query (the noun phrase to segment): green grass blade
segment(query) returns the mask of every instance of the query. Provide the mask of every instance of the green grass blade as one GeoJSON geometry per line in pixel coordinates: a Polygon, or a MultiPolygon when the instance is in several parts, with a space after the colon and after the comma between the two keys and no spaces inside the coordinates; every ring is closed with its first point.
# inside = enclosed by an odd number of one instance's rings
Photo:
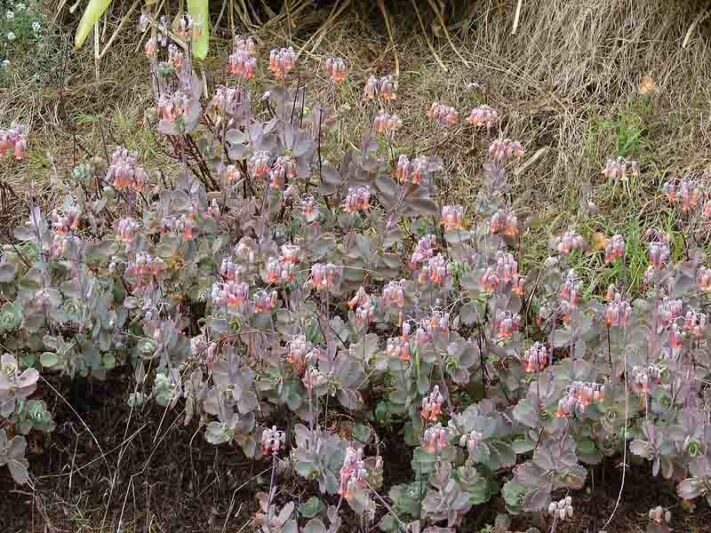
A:
{"type": "Polygon", "coordinates": [[[88,5],[81,18],[75,37],[75,46],[77,49],[82,46],[94,26],[106,10],[111,2],[111,0],[90,0],[88,5]]]}
{"type": "Polygon", "coordinates": [[[201,25],[199,33],[193,36],[192,43],[192,48],[193,56],[199,59],[204,59],[207,55],[209,44],[209,0],[188,0],[188,11],[194,22],[201,25]]]}

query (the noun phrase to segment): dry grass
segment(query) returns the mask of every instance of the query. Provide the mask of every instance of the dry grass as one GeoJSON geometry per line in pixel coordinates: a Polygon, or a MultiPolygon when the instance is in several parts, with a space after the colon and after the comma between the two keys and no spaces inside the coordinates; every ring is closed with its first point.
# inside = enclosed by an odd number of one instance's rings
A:
{"type": "MultiPolygon", "coordinates": [[[[264,47],[293,41],[301,52],[303,79],[309,78],[316,96],[337,106],[341,117],[335,138],[354,143],[376,109],[360,100],[362,82],[372,73],[399,72],[400,98],[392,105],[405,124],[395,143],[397,152],[438,153],[448,168],[441,184],[443,202],[470,204],[481,181],[481,165],[488,139],[464,129],[443,133],[426,120],[425,113],[433,99],[456,106],[462,114],[483,101],[498,109],[504,118],[500,134],[523,141],[534,161],[515,177],[516,206],[536,213],[536,220],[526,237],[523,269],[545,257],[546,236],[572,225],[582,232],[624,233],[630,243],[629,283],[637,283],[645,262],[639,239],[640,227],[659,226],[679,234],[676,214],[658,196],[663,176],[684,173],[705,174],[711,160],[711,130],[708,112],[711,88],[711,19],[705,17],[705,3],[682,0],[523,0],[516,35],[511,35],[517,1],[482,0],[441,16],[451,28],[447,34],[432,8],[439,2],[410,2],[362,3],[351,0],[332,10],[312,11],[296,1],[289,17],[293,25],[270,23],[258,32],[264,47]],[[604,182],[599,171],[610,154],[639,157],[643,174],[624,191],[604,182]],[[329,93],[318,66],[328,54],[344,55],[349,61],[352,80],[335,94],[329,93]],[[579,209],[580,197],[588,193],[600,211],[592,215],[579,209]],[[654,79],[655,91],[640,95],[639,84],[644,75],[654,79]],[[469,88],[472,81],[483,82],[485,90],[469,88]],[[414,15],[412,5],[418,6],[420,18],[414,15]],[[391,22],[392,38],[384,21],[391,22]]],[[[161,415],[139,414],[126,426],[127,408],[109,404],[87,419],[108,457],[108,471],[88,435],[68,412],[50,446],[53,451],[34,460],[41,473],[34,492],[14,495],[7,503],[31,502],[26,514],[17,513],[16,530],[40,529],[49,521],[61,531],[97,531],[123,523],[124,531],[221,531],[233,494],[261,468],[243,460],[239,453],[205,446],[200,438],[166,420],[158,431],[161,415]]],[[[101,78],[96,81],[90,45],[77,54],[71,50],[69,34],[56,30],[56,55],[39,83],[17,76],[13,85],[0,92],[0,126],[18,120],[32,125],[30,165],[18,171],[1,166],[0,177],[18,191],[34,189],[68,173],[75,162],[103,151],[103,145],[125,144],[141,153],[147,168],[169,168],[170,162],[159,139],[144,126],[143,112],[151,103],[143,60],[131,39],[118,39],[101,64],[101,78]]],[[[604,287],[613,267],[600,268],[600,257],[584,256],[577,267],[592,281],[591,291],[604,287]]],[[[246,523],[253,500],[239,492],[225,531],[237,531],[246,523]]],[[[632,511],[609,531],[632,530],[632,522],[643,523],[632,511]]],[[[257,476],[248,486],[251,495],[260,482],[257,476]]],[[[219,65],[224,54],[218,52],[210,64],[219,65]]],[[[217,49],[226,50],[226,39],[215,41],[217,49]]],[[[219,68],[212,82],[222,82],[219,68]]],[[[700,244],[710,252],[708,238],[700,244]]]]}

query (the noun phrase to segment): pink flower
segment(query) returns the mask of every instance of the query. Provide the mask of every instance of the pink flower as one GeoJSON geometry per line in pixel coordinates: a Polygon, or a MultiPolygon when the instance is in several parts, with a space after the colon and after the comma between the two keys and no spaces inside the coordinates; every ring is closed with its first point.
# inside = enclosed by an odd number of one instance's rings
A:
{"type": "Polygon", "coordinates": [[[442,126],[447,127],[452,127],[457,123],[459,115],[455,108],[437,102],[433,102],[427,113],[427,116],[442,126]]]}
{"type": "Polygon", "coordinates": [[[623,327],[628,325],[631,315],[631,307],[628,301],[624,300],[619,292],[615,292],[614,296],[608,304],[605,310],[605,321],[608,326],[613,327],[623,327]]]}
{"type": "Polygon", "coordinates": [[[442,414],[442,407],[444,400],[444,398],[440,392],[438,385],[434,385],[430,394],[422,399],[420,415],[426,421],[436,422],[442,414]]]}
{"type": "Polygon", "coordinates": [[[668,242],[652,242],[648,244],[648,259],[651,266],[655,269],[659,269],[664,268],[670,257],[670,248],[668,242]]]}
{"type": "Polygon", "coordinates": [[[498,119],[498,114],[496,110],[486,105],[482,105],[472,109],[467,119],[467,123],[475,127],[486,127],[488,131],[495,125],[498,119]]]}
{"type": "Polygon", "coordinates": [[[384,308],[394,307],[400,309],[404,306],[404,293],[403,286],[404,280],[397,281],[390,281],[383,287],[382,304],[384,308]]]}
{"type": "Polygon", "coordinates": [[[706,330],[707,324],[707,315],[693,310],[688,310],[684,318],[683,330],[699,339],[706,330]]]}
{"type": "Polygon", "coordinates": [[[361,211],[367,211],[370,207],[370,188],[367,186],[361,186],[357,187],[350,187],[344,202],[342,206],[345,212],[350,213],[355,213],[361,211]]]}
{"type": "Polygon", "coordinates": [[[348,303],[349,309],[355,309],[355,321],[357,325],[367,325],[372,321],[374,313],[374,306],[372,300],[363,287],[360,287],[356,294],[348,303]]]}
{"type": "Polygon", "coordinates": [[[301,249],[298,245],[288,244],[284,244],[281,248],[282,255],[280,259],[287,263],[296,264],[301,261],[301,249]]]}
{"type": "Polygon", "coordinates": [[[308,194],[306,194],[301,197],[301,213],[304,218],[308,223],[312,223],[318,220],[319,213],[319,209],[313,196],[308,194]]]}
{"type": "Polygon", "coordinates": [[[444,449],[449,443],[449,432],[438,423],[435,425],[425,430],[423,436],[422,447],[430,453],[435,453],[444,449]]]}
{"type": "Polygon", "coordinates": [[[489,230],[491,234],[502,234],[508,237],[514,237],[519,234],[518,220],[516,216],[512,213],[503,209],[499,209],[491,218],[489,225],[489,230]]]}
{"type": "Polygon", "coordinates": [[[592,403],[601,401],[604,397],[604,390],[603,385],[597,383],[576,381],[569,386],[565,396],[559,402],[558,408],[555,414],[556,417],[565,417],[574,413],[583,414],[588,406],[592,403]]]}
{"type": "Polygon", "coordinates": [[[135,220],[130,217],[125,217],[120,219],[117,225],[117,235],[120,241],[124,243],[129,244],[133,242],[137,233],[139,229],[139,224],[135,220]]]}
{"type": "Polygon", "coordinates": [[[222,259],[219,274],[224,280],[231,281],[240,281],[242,269],[239,265],[232,261],[232,259],[226,257],[222,259]]]}
{"type": "Polygon", "coordinates": [[[286,261],[283,257],[277,258],[272,257],[267,261],[263,275],[264,281],[271,284],[289,283],[295,279],[295,268],[294,263],[286,261]]]}
{"type": "Polygon", "coordinates": [[[296,64],[296,55],[292,47],[286,48],[275,48],[271,50],[269,61],[269,69],[277,80],[284,80],[288,72],[294,68],[296,64]]]}
{"type": "Polygon", "coordinates": [[[124,191],[129,190],[136,192],[140,192],[144,189],[147,177],[146,173],[142,168],[138,166],[137,155],[135,152],[130,152],[124,148],[117,148],[110,157],[110,164],[106,178],[116,190],[124,191]]]}
{"type": "Polygon", "coordinates": [[[680,299],[672,299],[666,296],[658,304],[655,310],[657,329],[659,331],[670,327],[677,319],[681,317],[683,308],[683,301],[680,299]]]}
{"type": "Polygon", "coordinates": [[[339,474],[340,476],[338,494],[347,500],[352,498],[361,490],[366,486],[366,479],[367,473],[362,455],[362,449],[356,449],[352,447],[348,447],[339,474]]]}
{"type": "Polygon", "coordinates": [[[72,205],[62,210],[54,209],[51,216],[52,220],[52,226],[55,231],[61,234],[66,234],[70,231],[77,230],[80,218],[80,212],[78,208],[72,205]]]}
{"type": "Polygon", "coordinates": [[[178,129],[182,129],[185,125],[185,121],[193,104],[191,100],[182,90],[178,90],[171,94],[162,94],[159,98],[156,108],[156,114],[160,119],[170,125],[172,125],[178,129]]]}
{"type": "Polygon", "coordinates": [[[445,258],[440,254],[432,257],[428,260],[427,264],[423,266],[418,278],[419,282],[423,284],[430,282],[436,285],[443,285],[449,274],[449,269],[445,258]]]}
{"type": "Polygon", "coordinates": [[[0,129],[0,156],[3,156],[10,151],[16,160],[20,161],[27,158],[27,142],[25,137],[22,133],[19,128],[11,128],[7,129],[0,129]]]}
{"type": "Polygon", "coordinates": [[[174,44],[170,44],[168,47],[168,63],[173,69],[177,71],[181,69],[184,65],[185,59],[183,52],[174,44]]]}
{"type": "Polygon", "coordinates": [[[234,87],[218,86],[209,105],[209,109],[230,115],[234,115],[238,110],[240,105],[247,100],[249,97],[241,87],[234,87]]]}
{"type": "Polygon", "coordinates": [[[623,257],[625,253],[625,242],[623,236],[618,234],[614,234],[605,245],[605,263],[609,263],[615,260],[623,257]]]}
{"type": "Polygon", "coordinates": [[[520,315],[507,311],[503,311],[499,310],[496,315],[494,322],[494,326],[496,331],[496,335],[498,338],[503,340],[511,338],[516,331],[520,328],[520,315]]]}
{"type": "Polygon", "coordinates": [[[550,354],[546,346],[539,342],[537,342],[523,354],[523,359],[525,363],[525,370],[527,373],[540,372],[544,370],[552,361],[552,354],[550,354]]]}
{"type": "Polygon", "coordinates": [[[142,285],[155,279],[160,277],[166,267],[161,258],[152,256],[145,252],[139,252],[133,260],[129,262],[126,272],[129,277],[135,278],[138,285],[142,285]]]}
{"type": "Polygon", "coordinates": [[[379,89],[380,95],[382,99],[388,101],[393,100],[397,98],[395,84],[391,75],[381,77],[379,84],[379,89]]]}
{"type": "Polygon", "coordinates": [[[252,176],[259,178],[269,175],[270,169],[271,154],[266,151],[256,151],[250,158],[248,162],[248,170],[252,176]]]}
{"type": "Polygon", "coordinates": [[[429,173],[429,159],[425,156],[419,156],[412,161],[411,173],[409,181],[414,184],[419,185],[429,173]]]}
{"type": "Polygon", "coordinates": [[[263,431],[261,438],[262,450],[264,455],[268,456],[277,454],[281,451],[282,447],[285,443],[285,432],[278,430],[276,426],[274,426],[270,429],[268,428],[263,431]]]}
{"type": "Polygon", "coordinates": [[[662,373],[661,369],[654,365],[650,365],[648,366],[634,366],[630,373],[630,380],[633,391],[638,394],[646,395],[650,393],[652,385],[658,385],[662,383],[661,377],[662,373]]]}
{"type": "Polygon", "coordinates": [[[372,100],[379,96],[384,100],[388,101],[396,99],[397,96],[394,82],[392,76],[384,76],[379,79],[372,74],[368,79],[364,88],[364,98],[372,100]]]}
{"type": "Polygon", "coordinates": [[[451,205],[449,206],[443,206],[441,211],[440,222],[444,227],[445,231],[458,230],[463,230],[463,223],[464,207],[457,205],[451,205]]]}
{"type": "Polygon", "coordinates": [[[404,154],[399,156],[397,164],[395,171],[395,177],[400,183],[404,183],[408,181],[410,170],[410,161],[408,157],[404,154]]]}
{"type": "Polygon", "coordinates": [[[705,292],[711,292],[711,269],[704,266],[700,266],[697,272],[696,277],[696,282],[698,290],[705,292]]]}
{"type": "Polygon", "coordinates": [[[249,292],[249,286],[246,282],[228,281],[213,284],[212,293],[212,300],[215,305],[221,307],[225,306],[230,309],[243,310],[248,300],[249,292]]]}
{"type": "Polygon", "coordinates": [[[326,69],[329,76],[331,80],[335,83],[342,83],[345,79],[347,70],[344,59],[340,57],[329,57],[326,61],[326,69]]]}
{"type": "Polygon", "coordinates": [[[224,168],[222,175],[224,179],[227,183],[233,183],[242,178],[241,173],[239,169],[234,165],[229,165],[224,168]]]}
{"type": "Polygon", "coordinates": [[[373,132],[380,134],[392,134],[402,126],[402,122],[398,115],[387,113],[381,110],[374,118],[373,127],[373,132]]]}
{"type": "Polygon", "coordinates": [[[256,53],[256,46],[254,41],[251,36],[244,37],[238,34],[234,36],[233,43],[233,51],[237,51],[237,50],[245,52],[248,56],[254,56],[256,53]]]}
{"type": "Polygon", "coordinates": [[[144,46],[144,52],[147,57],[152,58],[156,57],[157,47],[157,41],[155,37],[150,37],[146,42],[144,46]]]}
{"type": "Polygon", "coordinates": [[[402,362],[410,361],[411,357],[410,340],[409,342],[411,325],[407,322],[402,324],[401,329],[401,336],[389,338],[386,343],[386,347],[385,354],[391,357],[398,357],[402,362]]]}
{"type": "Polygon", "coordinates": [[[496,162],[503,162],[512,157],[521,158],[524,154],[524,150],[523,146],[520,142],[507,139],[497,139],[490,144],[489,153],[496,162]]]}
{"type": "Polygon", "coordinates": [[[310,278],[307,284],[312,287],[318,290],[333,289],[340,280],[341,273],[339,268],[335,265],[330,263],[328,264],[317,263],[312,265],[310,278]]]}
{"type": "Polygon", "coordinates": [[[195,34],[200,34],[197,28],[197,24],[195,24],[191,16],[187,14],[184,14],[179,17],[177,27],[175,31],[178,36],[184,39],[189,39],[195,34]]]}
{"type": "Polygon", "coordinates": [[[411,269],[415,269],[422,263],[433,257],[436,244],[436,236],[429,234],[420,238],[410,258],[409,265],[411,269]]]}
{"type": "Polygon", "coordinates": [[[561,235],[554,239],[554,247],[560,254],[565,255],[573,251],[582,249],[586,247],[586,242],[580,235],[573,231],[566,231],[561,235]]]}
{"type": "Polygon", "coordinates": [[[611,157],[606,160],[606,165],[602,172],[602,175],[613,181],[626,181],[630,175],[635,176],[639,176],[639,164],[637,161],[629,160],[623,157],[611,157]]]}
{"type": "Polygon", "coordinates": [[[694,208],[698,204],[702,197],[702,192],[700,187],[695,180],[685,179],[678,179],[665,182],[663,186],[663,191],[669,202],[673,204],[677,203],[681,204],[682,211],[686,212],[694,208]]]}

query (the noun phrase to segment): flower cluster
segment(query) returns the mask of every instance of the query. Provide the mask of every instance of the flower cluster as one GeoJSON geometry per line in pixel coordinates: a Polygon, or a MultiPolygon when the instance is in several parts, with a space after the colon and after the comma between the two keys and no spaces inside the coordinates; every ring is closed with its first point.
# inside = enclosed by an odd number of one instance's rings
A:
{"type": "Polygon", "coordinates": [[[697,206],[702,198],[702,190],[697,181],[690,179],[677,179],[664,182],[662,190],[664,194],[670,203],[675,204],[679,204],[684,212],[690,211],[697,206]]]}
{"type": "Polygon", "coordinates": [[[341,278],[341,269],[337,266],[331,263],[327,264],[317,263],[311,266],[311,275],[307,283],[311,287],[315,288],[317,290],[327,290],[335,288],[341,278]]]}
{"type": "Polygon", "coordinates": [[[264,270],[263,278],[266,283],[275,284],[289,283],[295,279],[295,262],[288,259],[281,255],[279,258],[270,257],[267,261],[264,270]]]}
{"type": "Polygon", "coordinates": [[[602,401],[604,396],[604,386],[597,383],[575,381],[569,385],[565,396],[561,398],[558,404],[558,408],[555,413],[555,417],[566,417],[573,414],[582,415],[592,403],[602,401]]]}
{"type": "Polygon", "coordinates": [[[0,158],[10,152],[14,158],[19,161],[26,159],[28,155],[27,148],[27,142],[25,136],[19,128],[13,127],[14,128],[0,129],[0,158]]]}
{"type": "Polygon", "coordinates": [[[233,42],[233,49],[228,58],[227,67],[227,72],[233,75],[240,76],[248,80],[254,77],[256,70],[256,49],[254,41],[251,37],[244,37],[236,35],[233,42]]]}
{"type": "Polygon", "coordinates": [[[494,324],[494,328],[496,332],[496,339],[503,340],[510,339],[520,328],[521,322],[521,318],[519,314],[508,311],[503,311],[499,310],[495,317],[494,324]]]}
{"type": "Polygon", "coordinates": [[[427,116],[438,124],[445,127],[451,127],[457,124],[459,116],[458,111],[453,107],[442,104],[434,101],[427,113],[427,116]]]}
{"type": "Polygon", "coordinates": [[[525,365],[525,370],[527,373],[542,372],[552,361],[552,355],[544,344],[537,342],[524,353],[523,358],[525,365]]]}
{"type": "Polygon", "coordinates": [[[425,421],[437,422],[442,413],[442,406],[444,401],[444,397],[441,393],[438,385],[434,385],[429,395],[428,395],[422,399],[420,414],[425,421]]]}
{"type": "Polygon", "coordinates": [[[356,494],[366,486],[366,480],[367,472],[363,458],[363,453],[362,448],[355,449],[349,446],[346,450],[345,457],[340,472],[340,479],[338,493],[346,499],[353,498],[356,494]]]}
{"type": "Polygon", "coordinates": [[[467,119],[467,123],[475,127],[485,127],[488,131],[498,122],[498,114],[496,110],[486,105],[482,105],[472,109],[467,119]]]}
{"type": "Polygon", "coordinates": [[[606,242],[605,247],[605,263],[609,263],[616,260],[624,257],[625,251],[625,242],[623,236],[619,234],[615,234],[606,242]]]}
{"type": "Polygon", "coordinates": [[[507,210],[499,209],[491,217],[489,225],[489,230],[491,234],[500,234],[509,237],[516,237],[519,233],[518,219],[514,214],[507,210]]]}
{"type": "Polygon", "coordinates": [[[379,97],[383,100],[387,101],[396,99],[397,97],[395,83],[393,77],[390,75],[377,78],[372,74],[367,81],[364,90],[364,97],[371,100],[379,97]]]}
{"type": "Polygon", "coordinates": [[[639,162],[635,160],[631,160],[623,157],[611,157],[606,160],[606,165],[602,172],[602,175],[615,182],[620,181],[627,181],[630,176],[635,177],[639,176],[639,162]]]}
{"type": "Polygon", "coordinates": [[[671,512],[661,506],[657,506],[657,507],[650,509],[648,515],[649,519],[659,525],[671,522],[671,512]]]}
{"type": "Polygon", "coordinates": [[[518,274],[518,264],[511,254],[498,250],[495,256],[495,264],[490,266],[485,269],[480,278],[480,284],[483,290],[490,293],[502,290],[505,287],[510,287],[512,294],[523,295],[525,286],[525,280],[518,274]]]}
{"type": "Polygon", "coordinates": [[[571,519],[573,516],[572,496],[567,496],[558,501],[550,503],[548,508],[548,512],[555,518],[559,520],[564,521],[571,519]]]}
{"type": "Polygon", "coordinates": [[[287,48],[275,48],[271,50],[269,58],[269,70],[277,80],[285,80],[288,73],[290,71],[296,66],[296,54],[291,46],[287,48]]]}
{"type": "Polygon", "coordinates": [[[402,126],[402,122],[398,115],[394,114],[390,114],[382,110],[376,114],[373,123],[373,131],[378,134],[391,134],[398,130],[402,126]]]}
{"type": "Polygon", "coordinates": [[[423,265],[420,271],[418,278],[419,283],[423,285],[430,283],[440,286],[443,286],[449,275],[449,267],[446,259],[443,255],[439,254],[429,258],[426,264],[423,265]]]}
{"type": "Polygon", "coordinates": [[[272,428],[266,428],[262,433],[261,441],[262,449],[264,455],[278,455],[286,441],[286,436],[284,432],[280,430],[278,430],[276,426],[272,426],[272,428]]]}
{"type": "Polygon", "coordinates": [[[414,185],[420,185],[429,173],[428,169],[429,165],[428,158],[424,156],[416,157],[412,161],[404,154],[399,156],[396,166],[395,173],[396,179],[401,183],[411,183],[414,185]]]}
{"type": "Polygon", "coordinates": [[[159,257],[154,257],[146,252],[140,252],[136,255],[134,260],[130,262],[126,270],[126,274],[131,278],[135,279],[137,285],[141,286],[146,284],[161,277],[162,274],[166,268],[164,261],[159,257]]]}
{"type": "Polygon", "coordinates": [[[464,208],[460,205],[449,205],[442,207],[440,218],[440,223],[444,228],[445,231],[460,230],[464,228],[464,208]]]}
{"type": "Polygon", "coordinates": [[[564,255],[568,254],[575,250],[579,250],[584,249],[587,245],[585,239],[574,231],[570,230],[565,232],[561,235],[555,238],[553,242],[553,247],[559,254],[564,255]]]}
{"type": "Polygon", "coordinates": [[[661,385],[663,369],[655,365],[649,365],[647,366],[634,366],[630,373],[630,383],[633,391],[642,395],[649,395],[652,385],[661,385]]]}
{"type": "Polygon", "coordinates": [[[424,432],[422,442],[422,447],[427,451],[431,453],[435,453],[440,451],[449,445],[449,432],[439,423],[438,423],[428,428],[424,432]]]}
{"type": "Polygon", "coordinates": [[[513,141],[509,139],[497,139],[491,143],[489,150],[489,154],[493,159],[495,161],[501,163],[513,157],[519,158],[523,156],[525,152],[522,144],[518,141],[513,141]]]}
{"type": "Polygon", "coordinates": [[[117,148],[112,154],[110,160],[110,165],[105,179],[118,191],[126,191],[139,192],[143,191],[147,180],[147,173],[138,164],[137,154],[124,148],[117,148]]]}
{"type": "Polygon", "coordinates": [[[140,228],[140,224],[130,217],[124,217],[118,221],[116,229],[116,234],[120,242],[124,243],[128,245],[132,244],[140,228]]]}
{"type": "Polygon", "coordinates": [[[344,59],[340,57],[329,57],[326,61],[326,69],[330,79],[335,83],[341,83],[345,80],[347,72],[346,64],[344,59]]]}
{"type": "Polygon", "coordinates": [[[631,317],[632,310],[629,302],[623,299],[621,294],[615,290],[613,288],[614,294],[606,306],[604,318],[606,324],[610,327],[623,327],[628,325],[631,317]]]}
{"type": "Polygon", "coordinates": [[[361,187],[352,187],[348,189],[348,194],[346,195],[346,199],[343,203],[343,210],[347,213],[356,213],[359,211],[367,211],[370,207],[370,188],[366,185],[361,187]]]}

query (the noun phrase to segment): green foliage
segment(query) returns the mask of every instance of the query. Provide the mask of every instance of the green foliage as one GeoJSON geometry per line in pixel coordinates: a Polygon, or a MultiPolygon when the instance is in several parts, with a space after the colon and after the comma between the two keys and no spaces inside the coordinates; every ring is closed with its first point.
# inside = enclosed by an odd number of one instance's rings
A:
{"type": "MultiPolygon", "coordinates": [[[[652,463],[652,474],[680,481],[679,495],[686,499],[708,495],[706,412],[696,403],[710,357],[706,311],[711,280],[696,242],[704,233],[702,203],[680,203],[688,225],[676,225],[674,234],[633,221],[616,235],[593,240],[602,221],[592,220],[546,239],[549,257],[524,273],[517,260],[532,218],[514,210],[508,176],[525,152],[521,143],[500,137],[492,141],[483,167],[484,183],[469,209],[448,203],[439,186],[447,179],[444,161],[430,153],[395,154],[398,120],[390,111],[397,87],[389,76],[367,80],[362,112],[376,119],[359,140],[342,142],[331,131],[334,101],[314,101],[296,72],[296,53],[288,48],[273,50],[269,70],[277,81],[262,93],[262,80],[253,81],[254,45],[248,39],[236,38],[227,85],[215,87],[208,102],[189,55],[169,42],[166,27],[148,52],[156,101],[148,119],[175,149],[176,164],[159,176],[149,175],[136,153],[119,146],[107,158],[93,157],[76,165],[63,185],[64,199],[47,212],[31,204],[27,222],[16,229],[0,260],[0,333],[4,350],[0,379],[0,466],[7,466],[18,483],[28,482],[25,434],[54,428],[46,403],[34,396],[42,374],[103,379],[117,367],[129,367],[134,380],[125,401],[134,409],[173,410],[214,446],[236,446],[251,460],[272,462],[269,492],[259,493],[254,525],[268,530],[336,531],[343,513],[353,512],[367,528],[459,527],[473,508],[502,497],[510,513],[548,511],[563,519],[573,510],[563,495],[586,486],[586,466],[626,450],[652,463]],[[285,470],[304,487],[301,505],[275,494],[285,470]],[[586,287],[575,269],[588,269],[599,278],[594,288],[586,287]],[[382,450],[392,442],[404,451],[387,466],[382,450]],[[599,298],[601,284],[609,284],[606,302],[599,298]],[[395,483],[385,466],[399,471],[395,483]]],[[[620,154],[638,151],[643,130],[626,117],[614,126],[620,154]]],[[[456,110],[433,106],[433,137],[457,120],[456,110]]],[[[471,116],[495,117],[487,128],[499,127],[495,110],[480,106],[471,116]]],[[[341,86],[332,59],[327,70],[334,94],[341,86]]],[[[611,160],[612,169],[629,162],[611,160]]]]}

